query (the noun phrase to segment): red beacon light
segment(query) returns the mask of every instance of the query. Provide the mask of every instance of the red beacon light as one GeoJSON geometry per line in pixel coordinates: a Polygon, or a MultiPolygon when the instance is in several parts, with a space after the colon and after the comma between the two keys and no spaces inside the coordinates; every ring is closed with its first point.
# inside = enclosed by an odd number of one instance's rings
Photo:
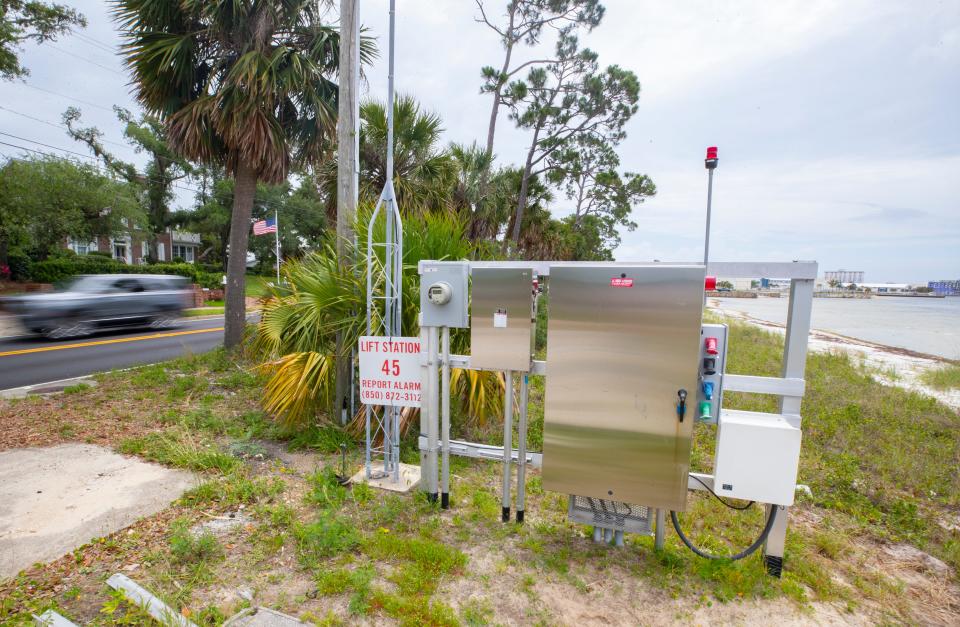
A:
{"type": "Polygon", "coordinates": [[[715,146],[706,148],[705,168],[710,169],[716,169],[718,162],[718,148],[715,146]]]}
{"type": "Polygon", "coordinates": [[[705,291],[712,291],[716,290],[717,282],[717,277],[705,276],[705,291]]]}

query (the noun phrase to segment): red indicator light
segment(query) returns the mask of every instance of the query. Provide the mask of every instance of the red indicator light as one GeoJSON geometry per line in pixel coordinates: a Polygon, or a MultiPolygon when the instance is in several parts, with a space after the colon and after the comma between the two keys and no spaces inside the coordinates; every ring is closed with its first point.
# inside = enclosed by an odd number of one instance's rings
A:
{"type": "Polygon", "coordinates": [[[717,281],[716,277],[707,276],[705,279],[705,291],[712,291],[716,289],[717,281]]]}
{"type": "Polygon", "coordinates": [[[718,159],[718,148],[714,146],[706,148],[706,160],[714,160],[718,159]]]}
{"type": "Polygon", "coordinates": [[[717,338],[713,337],[706,337],[704,342],[705,346],[705,352],[710,355],[718,355],[717,338]]]}

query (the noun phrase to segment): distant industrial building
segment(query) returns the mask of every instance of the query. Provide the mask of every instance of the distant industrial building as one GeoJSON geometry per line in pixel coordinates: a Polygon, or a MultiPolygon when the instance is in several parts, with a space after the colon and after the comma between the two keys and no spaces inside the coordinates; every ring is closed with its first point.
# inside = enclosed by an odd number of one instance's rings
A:
{"type": "Polygon", "coordinates": [[[947,296],[960,296],[960,280],[941,280],[937,281],[932,281],[928,282],[928,286],[935,294],[947,296]]]}
{"type": "Polygon", "coordinates": [[[843,284],[853,283],[858,284],[862,283],[864,279],[864,271],[853,271],[841,269],[834,271],[825,271],[824,276],[825,281],[828,283],[835,280],[843,284]]]}

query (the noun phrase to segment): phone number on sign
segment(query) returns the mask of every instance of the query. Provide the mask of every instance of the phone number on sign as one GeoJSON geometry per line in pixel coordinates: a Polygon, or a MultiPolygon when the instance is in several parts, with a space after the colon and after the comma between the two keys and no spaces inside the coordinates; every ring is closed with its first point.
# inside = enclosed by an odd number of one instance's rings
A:
{"type": "Polygon", "coordinates": [[[365,401],[392,401],[419,402],[421,398],[420,392],[397,392],[374,390],[361,390],[361,399],[365,401]]]}

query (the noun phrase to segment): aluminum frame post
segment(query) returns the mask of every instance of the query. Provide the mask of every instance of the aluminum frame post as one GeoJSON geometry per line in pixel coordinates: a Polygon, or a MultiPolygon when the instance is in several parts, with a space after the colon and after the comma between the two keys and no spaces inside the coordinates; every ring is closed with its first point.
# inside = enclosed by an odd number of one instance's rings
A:
{"type": "Polygon", "coordinates": [[[430,430],[429,397],[430,393],[429,364],[429,330],[421,325],[420,330],[421,354],[420,369],[421,391],[420,426],[420,433],[421,439],[426,438],[426,446],[420,446],[420,461],[421,473],[420,490],[430,495],[430,484],[429,480],[430,474],[430,430]]]}
{"type": "Polygon", "coordinates": [[[438,498],[438,455],[439,417],[439,389],[437,361],[437,352],[439,336],[437,327],[428,327],[429,347],[428,363],[429,395],[429,420],[428,443],[430,454],[429,482],[430,486],[428,497],[431,502],[436,502],[438,498]]]}
{"type": "Polygon", "coordinates": [[[450,471],[449,466],[450,444],[450,366],[449,362],[450,348],[450,328],[445,326],[441,331],[441,386],[440,390],[441,412],[441,505],[442,509],[449,509],[449,489],[450,471]]]}
{"type": "Polygon", "coordinates": [[[527,446],[527,413],[529,378],[527,373],[521,374],[520,391],[517,449],[518,453],[516,511],[516,520],[519,524],[524,522],[525,500],[525,481],[527,446]]]}
{"type": "Polygon", "coordinates": [[[665,534],[665,511],[659,508],[655,510],[655,535],[654,546],[656,550],[660,550],[664,548],[665,534]]]}
{"type": "Polygon", "coordinates": [[[509,522],[511,506],[511,477],[513,414],[513,370],[508,370],[504,372],[505,380],[504,427],[503,483],[502,488],[502,522],[509,522]]]}
{"type": "MultiPolygon", "coordinates": [[[[804,379],[805,369],[811,320],[814,279],[791,279],[783,361],[781,374],[783,378],[804,379]]],[[[790,507],[769,505],[765,508],[769,516],[770,507],[780,507],[776,519],[764,543],[763,552],[764,560],[768,573],[773,576],[780,577],[782,572],[784,550],[790,507]]],[[[796,428],[801,428],[801,397],[780,395],[778,410],[796,428]]]]}

